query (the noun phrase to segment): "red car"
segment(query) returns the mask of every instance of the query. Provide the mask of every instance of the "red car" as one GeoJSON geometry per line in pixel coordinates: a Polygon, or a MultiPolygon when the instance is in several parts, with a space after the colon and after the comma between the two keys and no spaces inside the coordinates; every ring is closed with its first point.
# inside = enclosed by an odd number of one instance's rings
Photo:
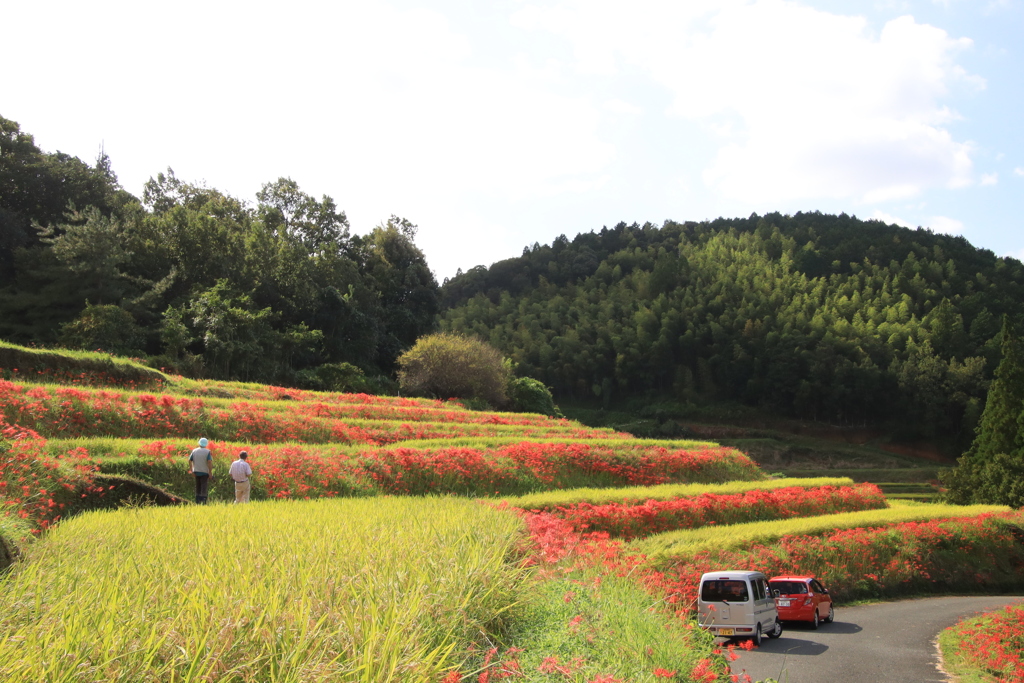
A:
{"type": "Polygon", "coordinates": [[[779,619],[783,621],[803,621],[812,623],[812,628],[817,629],[821,622],[830,623],[834,620],[834,605],[828,592],[816,578],[809,576],[780,576],[770,579],[769,586],[776,603],[779,619]]]}

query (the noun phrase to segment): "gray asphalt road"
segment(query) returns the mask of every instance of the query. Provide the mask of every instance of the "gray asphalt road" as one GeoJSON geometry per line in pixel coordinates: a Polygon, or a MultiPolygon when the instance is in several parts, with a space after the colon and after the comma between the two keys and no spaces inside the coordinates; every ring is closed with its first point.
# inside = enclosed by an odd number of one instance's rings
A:
{"type": "Polygon", "coordinates": [[[1000,608],[1009,604],[1024,602],[1024,596],[973,597],[927,598],[846,608],[838,605],[834,624],[822,624],[816,632],[808,626],[787,624],[782,636],[775,640],[765,639],[759,649],[748,652],[737,648],[740,657],[731,664],[733,673],[749,673],[756,682],[771,677],[783,683],[872,683],[943,682],[949,679],[938,669],[939,661],[935,639],[941,631],[964,617],[1000,608]]]}

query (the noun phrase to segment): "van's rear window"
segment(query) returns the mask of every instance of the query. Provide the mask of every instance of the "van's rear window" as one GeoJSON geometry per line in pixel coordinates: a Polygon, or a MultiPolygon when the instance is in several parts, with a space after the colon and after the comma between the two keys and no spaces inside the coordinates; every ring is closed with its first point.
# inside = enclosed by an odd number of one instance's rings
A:
{"type": "Polygon", "coordinates": [[[780,595],[786,595],[807,594],[808,590],[807,586],[804,582],[794,581],[770,581],[769,586],[773,593],[777,590],[780,595]]]}
{"type": "Polygon", "coordinates": [[[721,579],[723,580],[706,580],[703,584],[701,590],[701,599],[706,602],[717,602],[721,601],[738,602],[745,602],[749,600],[747,585],[745,581],[741,580],[721,579]]]}

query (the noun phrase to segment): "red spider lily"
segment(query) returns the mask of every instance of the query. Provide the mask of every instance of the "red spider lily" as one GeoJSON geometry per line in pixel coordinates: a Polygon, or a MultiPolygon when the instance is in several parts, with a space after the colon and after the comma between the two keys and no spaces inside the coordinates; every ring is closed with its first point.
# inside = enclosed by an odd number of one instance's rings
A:
{"type": "Polygon", "coordinates": [[[962,622],[948,629],[956,634],[959,643],[953,648],[956,655],[1000,681],[1008,683],[1024,683],[1024,605],[1012,605],[1004,609],[962,622]]]}
{"type": "Polygon", "coordinates": [[[629,539],[681,528],[694,528],[711,524],[733,524],[741,522],[821,515],[886,507],[886,499],[880,489],[871,483],[857,486],[789,487],[771,490],[752,490],[737,494],[704,494],[667,500],[649,500],[640,504],[616,503],[597,505],[585,503],[556,508],[552,511],[572,524],[576,530],[605,531],[612,535],[629,539]]]}
{"type": "Polygon", "coordinates": [[[47,528],[60,519],[71,496],[82,490],[82,496],[93,490],[97,492],[104,490],[93,486],[93,478],[96,468],[83,449],[74,449],[61,456],[53,457],[47,453],[46,441],[33,431],[9,425],[0,418],[0,438],[10,442],[10,446],[0,451],[0,514],[14,514],[30,522],[34,532],[47,528]]]}

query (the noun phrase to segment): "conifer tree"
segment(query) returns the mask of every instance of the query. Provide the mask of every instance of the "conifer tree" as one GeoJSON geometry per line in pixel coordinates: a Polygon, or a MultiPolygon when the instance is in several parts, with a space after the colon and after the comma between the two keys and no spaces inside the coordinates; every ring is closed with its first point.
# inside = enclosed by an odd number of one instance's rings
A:
{"type": "Polygon", "coordinates": [[[1021,431],[1020,423],[1024,406],[1024,345],[1008,319],[1004,318],[1001,343],[1002,359],[995,373],[995,377],[990,387],[984,410],[980,420],[976,438],[966,456],[986,461],[998,453],[1012,453],[1020,450],[1024,444],[1024,435],[1021,431]]]}
{"type": "Polygon", "coordinates": [[[947,500],[956,503],[990,503],[1024,507],[1024,343],[1008,319],[1004,318],[1001,343],[1002,359],[989,390],[987,401],[979,423],[975,440],[970,449],[958,460],[958,467],[940,472],[940,478],[947,488],[947,500]]]}

